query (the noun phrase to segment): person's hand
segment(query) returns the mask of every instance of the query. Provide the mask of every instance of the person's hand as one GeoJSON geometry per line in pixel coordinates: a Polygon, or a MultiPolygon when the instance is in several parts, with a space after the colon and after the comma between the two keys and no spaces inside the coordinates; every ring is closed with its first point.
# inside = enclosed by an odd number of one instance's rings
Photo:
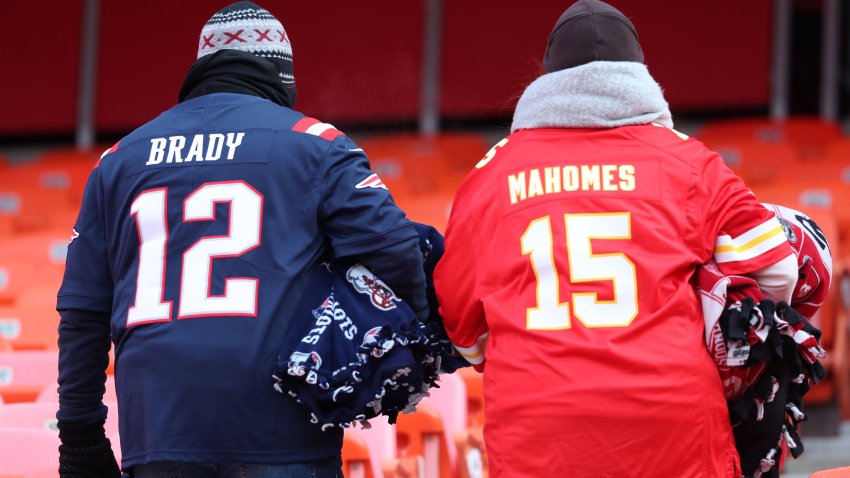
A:
{"type": "Polygon", "coordinates": [[[121,473],[112,450],[110,441],[105,436],[102,423],[97,425],[69,423],[60,420],[58,424],[61,443],[59,447],[59,473],[61,478],[121,478],[121,473]]]}

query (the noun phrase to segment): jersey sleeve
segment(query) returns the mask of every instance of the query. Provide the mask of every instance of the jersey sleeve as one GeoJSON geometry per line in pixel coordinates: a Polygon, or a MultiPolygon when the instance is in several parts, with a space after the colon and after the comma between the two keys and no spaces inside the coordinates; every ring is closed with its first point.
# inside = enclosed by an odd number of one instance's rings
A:
{"type": "Polygon", "coordinates": [[[489,329],[485,317],[482,301],[478,293],[480,272],[477,253],[474,240],[466,229],[467,223],[454,215],[449,221],[445,238],[445,251],[434,272],[434,285],[444,326],[448,335],[458,352],[479,371],[483,370],[489,329]]]}
{"type": "Polygon", "coordinates": [[[793,253],[785,238],[781,225],[773,213],[763,207],[742,180],[727,167],[719,155],[711,153],[700,178],[698,187],[702,196],[699,203],[703,205],[702,216],[706,218],[701,236],[703,243],[701,247],[705,250],[710,250],[716,263],[724,274],[743,274],[764,268],[779,261],[793,253]]]}
{"type": "Polygon", "coordinates": [[[58,328],[59,360],[59,411],[56,416],[61,422],[102,423],[108,411],[102,402],[106,377],[105,372],[109,362],[111,310],[113,284],[108,261],[104,229],[99,206],[99,169],[95,169],[90,176],[84,194],[82,206],[69,245],[64,278],[58,294],[57,308],[61,317],[58,328]]]}
{"type": "Polygon", "coordinates": [[[334,140],[327,153],[324,166],[320,212],[320,221],[337,257],[348,257],[377,251],[394,244],[414,238],[418,240],[418,235],[411,221],[406,218],[404,212],[396,206],[388,190],[378,176],[370,169],[368,160],[364,152],[345,136],[341,136],[334,140]]]}
{"type": "Polygon", "coordinates": [[[81,208],[73,229],[66,259],[66,267],[62,284],[58,294],[57,309],[69,309],[83,310],[101,313],[110,313],[112,307],[113,285],[109,264],[104,226],[99,206],[99,167],[91,172],[85,189],[81,208]]]}

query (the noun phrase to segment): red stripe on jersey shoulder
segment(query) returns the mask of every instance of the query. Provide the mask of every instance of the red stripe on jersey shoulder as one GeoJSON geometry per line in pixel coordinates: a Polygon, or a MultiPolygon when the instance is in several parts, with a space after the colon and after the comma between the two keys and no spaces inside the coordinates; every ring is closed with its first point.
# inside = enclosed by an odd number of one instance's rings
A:
{"type": "Polygon", "coordinates": [[[93,169],[95,169],[99,167],[101,162],[103,158],[110,154],[116,152],[119,147],[120,141],[118,141],[110,148],[103,153],[98,160],[94,166],[93,169]]]}
{"type": "Polygon", "coordinates": [[[319,136],[329,141],[332,141],[338,137],[345,134],[334,128],[330,128],[321,133],[319,136]]]}
{"type": "Polygon", "coordinates": [[[324,123],[314,118],[305,117],[295,123],[295,124],[292,128],[293,131],[309,134],[320,137],[326,140],[331,141],[344,134],[328,123],[324,123]]]}
{"type": "Polygon", "coordinates": [[[320,122],[319,120],[312,118],[308,117],[304,117],[293,125],[292,130],[298,132],[305,133],[309,127],[314,125],[320,122]]]}

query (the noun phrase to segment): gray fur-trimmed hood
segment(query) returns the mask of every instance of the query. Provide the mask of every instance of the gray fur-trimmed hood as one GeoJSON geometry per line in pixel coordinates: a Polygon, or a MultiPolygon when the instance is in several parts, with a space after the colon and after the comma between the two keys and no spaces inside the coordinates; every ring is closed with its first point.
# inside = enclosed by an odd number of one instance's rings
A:
{"type": "Polygon", "coordinates": [[[510,133],[523,129],[540,128],[610,128],[619,126],[658,123],[667,127],[673,128],[672,117],[660,86],[655,81],[644,64],[633,62],[618,62],[597,61],[546,74],[538,78],[526,88],[516,107],[510,133]]]}

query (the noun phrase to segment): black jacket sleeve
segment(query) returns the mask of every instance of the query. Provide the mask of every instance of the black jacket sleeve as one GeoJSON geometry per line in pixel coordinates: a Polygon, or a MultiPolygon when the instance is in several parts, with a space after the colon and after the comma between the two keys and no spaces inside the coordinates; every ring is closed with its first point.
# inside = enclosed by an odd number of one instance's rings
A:
{"type": "Polygon", "coordinates": [[[106,372],[109,362],[110,336],[109,329],[109,315],[71,309],[60,310],[59,339],[59,392],[60,408],[56,418],[61,421],[89,424],[103,423],[106,418],[107,409],[102,400],[105,390],[106,372]]]}

